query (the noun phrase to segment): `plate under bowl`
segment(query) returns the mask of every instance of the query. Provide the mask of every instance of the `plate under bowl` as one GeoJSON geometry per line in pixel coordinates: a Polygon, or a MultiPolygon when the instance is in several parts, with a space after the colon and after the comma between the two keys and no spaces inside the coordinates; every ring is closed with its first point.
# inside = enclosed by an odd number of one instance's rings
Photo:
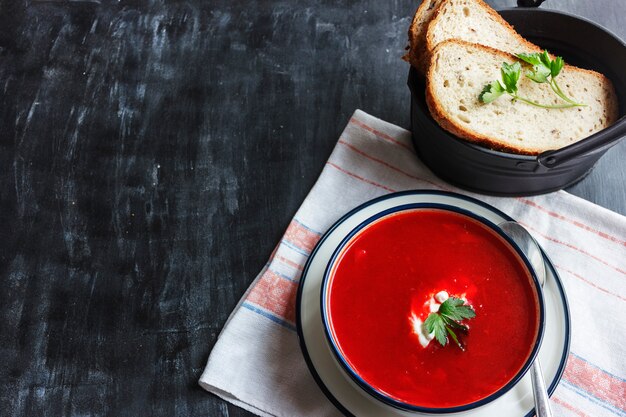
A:
{"type": "MultiPolygon", "coordinates": [[[[337,222],[319,241],[306,264],[298,291],[296,309],[296,321],[300,345],[307,364],[314,378],[327,397],[346,416],[372,417],[383,415],[394,417],[403,417],[434,414],[400,410],[376,400],[364,392],[347,374],[334,357],[324,334],[320,304],[322,278],[329,260],[338,244],[359,224],[374,214],[403,204],[430,203],[446,204],[467,210],[496,224],[511,218],[493,207],[474,199],[456,194],[455,193],[428,191],[411,191],[392,194],[373,200],[353,210],[337,222]]],[[[564,370],[569,352],[570,340],[570,315],[566,296],[558,274],[544,252],[548,273],[544,289],[545,309],[545,334],[538,356],[543,368],[549,393],[554,392],[564,370]]],[[[515,417],[532,416],[534,406],[530,380],[528,374],[507,393],[487,405],[457,414],[469,417],[488,417],[496,415],[515,417]]]]}

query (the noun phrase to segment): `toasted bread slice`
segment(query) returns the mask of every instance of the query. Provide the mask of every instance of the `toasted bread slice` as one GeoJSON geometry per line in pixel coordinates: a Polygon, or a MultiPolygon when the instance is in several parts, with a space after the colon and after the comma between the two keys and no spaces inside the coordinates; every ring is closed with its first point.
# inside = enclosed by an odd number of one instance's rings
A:
{"type": "Polygon", "coordinates": [[[403,58],[420,71],[420,73],[425,74],[427,69],[428,59],[424,58],[426,51],[426,30],[430,21],[436,10],[443,0],[423,0],[415,14],[408,32],[409,44],[407,53],[403,58]]]}
{"type": "Polygon", "coordinates": [[[526,40],[494,10],[482,0],[425,0],[417,11],[409,32],[410,47],[408,54],[408,61],[422,73],[426,73],[431,53],[439,43],[449,39],[458,39],[473,43],[483,44],[505,52],[513,53],[526,52],[540,52],[541,48],[526,40]]]}
{"type": "MultiPolygon", "coordinates": [[[[558,149],[576,142],[614,123],[618,116],[618,101],[612,84],[605,76],[596,72],[565,65],[556,79],[565,94],[587,106],[561,109],[544,109],[518,101],[514,101],[506,94],[488,104],[480,103],[478,98],[484,86],[501,78],[500,70],[503,62],[513,63],[518,60],[515,56],[490,47],[452,39],[440,43],[433,52],[427,76],[426,99],[431,114],[441,127],[459,137],[495,149],[513,153],[533,155],[549,150],[558,149]]],[[[538,84],[522,75],[518,83],[518,95],[543,104],[564,104],[563,100],[555,95],[548,84],[538,84]]]]}

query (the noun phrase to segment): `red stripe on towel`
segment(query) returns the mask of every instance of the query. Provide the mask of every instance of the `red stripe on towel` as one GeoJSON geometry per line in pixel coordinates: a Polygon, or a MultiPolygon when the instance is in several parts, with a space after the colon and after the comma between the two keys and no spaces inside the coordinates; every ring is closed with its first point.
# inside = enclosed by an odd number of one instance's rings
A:
{"type": "Polygon", "coordinates": [[[623,381],[585,361],[574,355],[570,354],[564,374],[564,378],[572,384],[580,387],[597,398],[610,404],[621,410],[626,410],[626,382],[623,381]]]}
{"type": "Polygon", "coordinates": [[[559,397],[554,396],[550,399],[553,401],[557,404],[572,412],[578,416],[581,417],[592,417],[587,414],[576,408],[572,405],[559,398],[559,397]]]}
{"type": "Polygon", "coordinates": [[[597,230],[581,222],[567,217],[561,214],[553,212],[530,200],[523,198],[519,198],[517,199],[525,204],[538,209],[546,213],[551,216],[560,220],[565,221],[578,227],[588,231],[596,234],[601,237],[606,239],[617,243],[623,246],[626,246],[626,241],[624,241],[607,233],[597,230]]]}
{"type": "Polygon", "coordinates": [[[287,265],[300,271],[302,271],[303,270],[303,266],[291,260],[279,255],[275,255],[275,259],[287,265]]]}
{"type": "Polygon", "coordinates": [[[610,264],[606,261],[592,254],[569,243],[561,241],[557,239],[542,233],[538,230],[525,223],[519,222],[526,228],[533,231],[546,239],[556,243],[560,244],[569,248],[577,251],[594,259],[612,269],[622,274],[626,275],[626,271],[625,271],[620,268],[610,264]]]}
{"type": "Polygon", "coordinates": [[[390,192],[393,192],[398,191],[390,188],[378,183],[369,180],[359,176],[358,175],[348,171],[335,164],[331,162],[326,162],[326,164],[348,175],[361,181],[369,184],[383,189],[390,192]]]}
{"type": "Polygon", "coordinates": [[[320,238],[319,234],[316,233],[297,222],[293,220],[289,225],[285,233],[283,238],[295,246],[299,248],[308,252],[311,252],[315,245],[319,240],[320,238]]]}
{"type": "Polygon", "coordinates": [[[409,150],[413,152],[412,146],[404,142],[402,142],[384,133],[379,131],[356,119],[352,118],[349,122],[362,128],[385,140],[395,144],[409,150]]]}
{"type": "Polygon", "coordinates": [[[248,302],[253,303],[269,311],[278,317],[291,323],[295,323],[295,305],[298,283],[286,280],[269,270],[267,270],[259,279],[246,298],[248,302]]]}
{"type": "Polygon", "coordinates": [[[412,179],[425,182],[430,184],[437,188],[449,191],[451,190],[436,183],[422,178],[420,178],[405,171],[385,161],[375,157],[365,152],[353,145],[344,140],[339,139],[338,143],[343,145],[354,152],[368,159],[378,163],[386,167],[402,174],[412,179]]]}
{"type": "Polygon", "coordinates": [[[622,301],[626,301],[626,298],[623,297],[617,294],[615,294],[605,289],[600,287],[592,282],[586,279],[580,275],[570,270],[559,265],[554,265],[560,270],[564,271],[573,276],[577,278],[591,286],[605,293],[616,297],[622,300],[622,301]]]}

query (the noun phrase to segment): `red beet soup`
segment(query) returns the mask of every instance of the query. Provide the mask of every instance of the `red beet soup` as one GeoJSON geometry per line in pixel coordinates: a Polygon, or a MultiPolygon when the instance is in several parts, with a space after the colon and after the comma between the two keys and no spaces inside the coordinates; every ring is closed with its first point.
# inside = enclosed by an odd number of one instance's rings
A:
{"type": "Polygon", "coordinates": [[[467,215],[441,209],[420,208],[400,211],[380,218],[358,232],[343,248],[329,272],[325,302],[329,332],[340,355],[355,374],[380,394],[410,407],[441,408],[459,407],[474,403],[495,393],[516,377],[527,362],[539,337],[540,301],[531,275],[520,256],[496,231],[467,215]],[[434,339],[424,345],[420,342],[417,327],[432,312],[440,291],[464,300],[474,308],[476,317],[465,322],[470,329],[458,335],[464,350],[451,341],[444,347],[434,339]]]}

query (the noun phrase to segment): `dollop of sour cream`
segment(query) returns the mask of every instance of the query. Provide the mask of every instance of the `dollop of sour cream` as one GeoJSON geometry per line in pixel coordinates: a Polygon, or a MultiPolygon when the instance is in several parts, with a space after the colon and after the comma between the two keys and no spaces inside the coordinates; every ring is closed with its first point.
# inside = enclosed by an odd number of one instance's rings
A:
{"type": "Polygon", "coordinates": [[[448,299],[449,298],[449,294],[445,291],[441,291],[436,294],[435,294],[434,298],[438,303],[442,303],[448,299]]]}
{"type": "Polygon", "coordinates": [[[434,333],[428,333],[424,325],[424,322],[413,312],[410,319],[413,330],[413,333],[417,335],[419,342],[422,347],[426,348],[430,342],[434,337],[434,333]]]}
{"type": "MultiPolygon", "coordinates": [[[[434,338],[434,333],[428,333],[424,325],[424,322],[413,312],[410,317],[411,324],[413,331],[418,337],[419,342],[422,347],[426,348],[434,338]]],[[[444,291],[440,291],[430,298],[430,299],[427,303],[429,312],[438,312],[441,304],[449,298],[448,292],[444,291]]]]}

